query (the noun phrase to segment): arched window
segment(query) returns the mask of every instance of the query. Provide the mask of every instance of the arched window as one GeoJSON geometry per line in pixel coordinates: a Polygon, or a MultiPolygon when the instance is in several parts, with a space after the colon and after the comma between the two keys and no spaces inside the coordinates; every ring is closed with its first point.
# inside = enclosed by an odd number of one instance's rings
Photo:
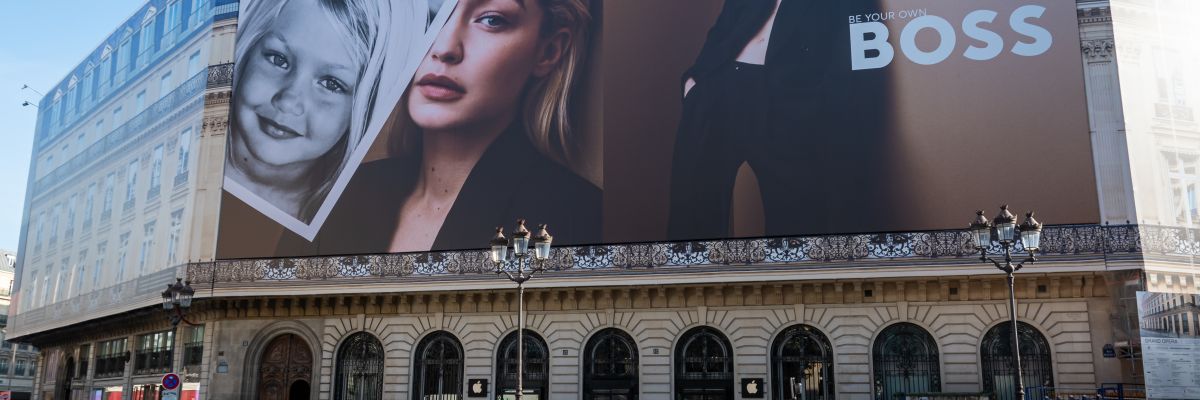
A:
{"type": "Polygon", "coordinates": [[[344,341],[338,350],[336,366],[334,400],[377,400],[382,398],[383,356],[383,349],[379,340],[369,333],[361,332],[352,335],[344,341]]]}
{"type": "Polygon", "coordinates": [[[928,332],[916,325],[909,323],[898,323],[885,328],[875,340],[873,347],[874,379],[874,391],[877,400],[892,400],[896,394],[937,392],[941,390],[939,356],[936,342],[928,332]]]}
{"type": "MultiPolygon", "coordinates": [[[[980,353],[982,368],[984,391],[993,392],[993,399],[1004,400],[1015,399],[1012,365],[1012,322],[1005,322],[991,328],[984,336],[981,342],[980,353]]],[[[1023,322],[1018,322],[1018,331],[1023,384],[1026,389],[1026,398],[1039,399],[1047,387],[1053,387],[1053,368],[1049,343],[1043,335],[1030,325],[1023,322]]]]}
{"type": "Polygon", "coordinates": [[[584,385],[584,400],[636,400],[638,396],[638,351],[634,341],[629,335],[617,328],[607,328],[597,333],[586,343],[584,357],[585,370],[584,385]]]}
{"type": "Polygon", "coordinates": [[[702,326],[690,330],[683,335],[677,345],[675,356],[675,399],[680,400],[710,400],[733,399],[733,355],[732,348],[726,337],[714,328],[702,326]]]}
{"type": "Polygon", "coordinates": [[[441,331],[432,334],[423,339],[417,347],[415,352],[414,383],[413,400],[426,400],[457,399],[462,397],[463,383],[463,366],[464,356],[461,344],[453,335],[447,332],[441,331]]]}
{"type": "Polygon", "coordinates": [[[835,398],[833,361],[833,353],[831,345],[827,338],[815,328],[807,325],[795,325],[784,330],[776,339],[772,348],[772,368],[776,397],[780,399],[831,400],[835,398]]]}
{"type": "MultiPolygon", "coordinates": [[[[547,399],[548,371],[548,348],[544,340],[538,334],[526,329],[523,334],[524,358],[523,388],[526,395],[535,395],[537,399],[547,399]]],[[[496,388],[497,398],[514,398],[517,391],[518,347],[517,335],[515,331],[508,335],[500,342],[496,365],[498,366],[496,381],[496,388]]]]}

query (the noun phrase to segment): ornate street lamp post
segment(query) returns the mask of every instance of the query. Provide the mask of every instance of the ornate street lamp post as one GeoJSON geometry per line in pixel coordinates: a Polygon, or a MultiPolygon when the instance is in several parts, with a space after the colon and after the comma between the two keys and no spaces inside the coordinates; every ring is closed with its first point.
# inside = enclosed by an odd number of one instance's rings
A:
{"type": "Polygon", "coordinates": [[[524,369],[524,349],[523,342],[525,326],[524,285],[535,273],[543,271],[545,262],[549,257],[551,247],[552,237],[548,232],[545,224],[540,225],[538,232],[532,238],[534,264],[526,270],[526,261],[529,256],[529,246],[531,242],[530,233],[526,228],[524,219],[518,219],[516,229],[512,234],[512,257],[516,262],[509,264],[508,249],[510,242],[504,235],[502,227],[497,227],[495,237],[490,241],[491,253],[491,258],[495,266],[495,273],[504,275],[518,286],[518,300],[519,304],[517,342],[517,389],[516,400],[522,400],[524,395],[523,381],[524,369]]]}
{"type": "Polygon", "coordinates": [[[1012,333],[1011,342],[1016,400],[1024,400],[1025,395],[1021,369],[1014,283],[1014,273],[1022,268],[1025,263],[1032,263],[1037,261],[1035,254],[1039,247],[1042,225],[1033,218],[1033,212],[1027,213],[1025,219],[1018,228],[1015,216],[1008,211],[1008,206],[1004,205],[993,221],[989,221],[982,210],[977,212],[977,216],[970,226],[976,249],[981,252],[980,262],[990,262],[997,268],[1006,273],[1009,296],[1009,307],[1012,333]],[[1018,232],[1024,249],[1028,253],[1028,257],[1014,265],[1011,253],[1018,232]],[[993,240],[998,241],[1004,250],[1004,257],[1002,262],[987,256],[987,248],[991,246],[993,240]]]}
{"type": "Polygon", "coordinates": [[[185,315],[191,305],[195,291],[190,285],[190,281],[184,283],[181,278],[177,278],[177,282],[173,284],[167,284],[167,289],[162,292],[162,301],[163,310],[167,313],[173,328],[176,328],[180,322],[185,322],[190,325],[193,324],[185,319],[185,315]]]}

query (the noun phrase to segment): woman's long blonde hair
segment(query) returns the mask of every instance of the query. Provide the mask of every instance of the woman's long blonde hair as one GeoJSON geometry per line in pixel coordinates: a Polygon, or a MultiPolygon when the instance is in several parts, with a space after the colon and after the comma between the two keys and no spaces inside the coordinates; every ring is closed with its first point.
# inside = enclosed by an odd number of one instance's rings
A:
{"type": "MultiPolygon", "coordinates": [[[[308,222],[322,203],[340,172],[344,169],[356,147],[360,144],[370,124],[380,86],[382,70],[390,49],[396,45],[388,42],[395,40],[408,40],[413,48],[419,45],[421,34],[411,35],[412,29],[403,29],[403,24],[422,24],[426,17],[424,8],[413,5],[392,5],[390,1],[372,0],[316,0],[350,53],[353,61],[362,66],[351,105],[350,126],[347,134],[327,153],[310,174],[312,181],[312,191],[298,218],[308,222]],[[393,24],[401,24],[398,30],[393,24]]],[[[237,92],[243,69],[237,68],[255,45],[276,21],[282,9],[291,0],[243,0],[249,2],[240,17],[235,49],[235,73],[231,90],[237,92]]],[[[236,119],[236,107],[231,107],[231,118],[236,119]]],[[[238,133],[231,128],[230,141],[238,133]]],[[[403,3],[418,3],[410,0],[403,3]]]]}
{"type": "Polygon", "coordinates": [[[580,83],[589,50],[592,17],[587,0],[539,0],[544,13],[540,34],[544,38],[565,27],[570,32],[571,41],[565,48],[558,66],[546,76],[530,82],[524,99],[523,118],[527,133],[535,146],[545,154],[564,162],[570,160],[574,151],[572,137],[571,115],[576,90],[580,83]]]}
{"type": "MultiPolygon", "coordinates": [[[[546,76],[527,82],[520,117],[531,143],[543,154],[564,163],[570,161],[574,152],[573,130],[571,120],[577,89],[581,82],[590,47],[593,16],[590,7],[591,0],[537,0],[544,13],[539,35],[543,40],[563,28],[569,30],[571,39],[564,48],[562,57],[556,67],[546,76]]],[[[407,111],[407,95],[402,101],[394,123],[398,130],[390,143],[390,149],[393,155],[412,155],[419,150],[419,136],[420,128],[415,125],[407,111]]]]}

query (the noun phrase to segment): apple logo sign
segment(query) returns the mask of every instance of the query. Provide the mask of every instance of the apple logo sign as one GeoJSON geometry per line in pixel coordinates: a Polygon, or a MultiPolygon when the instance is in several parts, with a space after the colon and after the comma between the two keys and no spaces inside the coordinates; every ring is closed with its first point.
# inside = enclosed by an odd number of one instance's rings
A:
{"type": "Polygon", "coordinates": [[[468,379],[468,390],[467,397],[477,398],[487,397],[487,391],[488,383],[487,379],[468,379]]]}
{"type": "Polygon", "coordinates": [[[742,398],[764,398],[763,387],[763,378],[744,378],[741,380],[742,394],[742,398]]]}

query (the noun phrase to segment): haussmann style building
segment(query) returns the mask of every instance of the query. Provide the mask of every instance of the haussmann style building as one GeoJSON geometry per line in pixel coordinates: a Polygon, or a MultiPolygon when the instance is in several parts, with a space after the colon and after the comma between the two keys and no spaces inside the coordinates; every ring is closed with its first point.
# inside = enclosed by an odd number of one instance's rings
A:
{"type": "MultiPolygon", "coordinates": [[[[235,0],[150,0],[109,35],[40,101],[7,339],[37,349],[37,359],[15,358],[34,370],[33,400],[164,400],[163,374],[178,373],[184,399],[515,399],[519,299],[516,285],[494,273],[487,249],[488,226],[481,226],[478,250],[252,259],[215,259],[239,3],[235,0]],[[180,280],[195,291],[188,309],[163,312],[163,289],[180,280]]],[[[960,393],[1014,399],[1006,275],[981,259],[967,228],[973,209],[961,211],[964,229],[553,247],[541,273],[525,283],[524,389],[537,399],[892,399],[896,394],[960,393]]],[[[1144,0],[1077,0],[1079,64],[1085,78],[1089,131],[1079,144],[1092,147],[1102,220],[1095,224],[1045,226],[1037,261],[1016,273],[1018,335],[1026,396],[1037,398],[1095,395],[1099,387],[1119,383],[1131,397],[1143,381],[1139,328],[1196,336],[1200,245],[1200,131],[1195,107],[1200,103],[1194,54],[1155,27],[1192,24],[1144,0]],[[1137,291],[1175,293],[1155,299],[1154,316],[1138,316],[1137,291]]],[[[1003,256],[998,244],[988,254],[1003,256]]]]}

